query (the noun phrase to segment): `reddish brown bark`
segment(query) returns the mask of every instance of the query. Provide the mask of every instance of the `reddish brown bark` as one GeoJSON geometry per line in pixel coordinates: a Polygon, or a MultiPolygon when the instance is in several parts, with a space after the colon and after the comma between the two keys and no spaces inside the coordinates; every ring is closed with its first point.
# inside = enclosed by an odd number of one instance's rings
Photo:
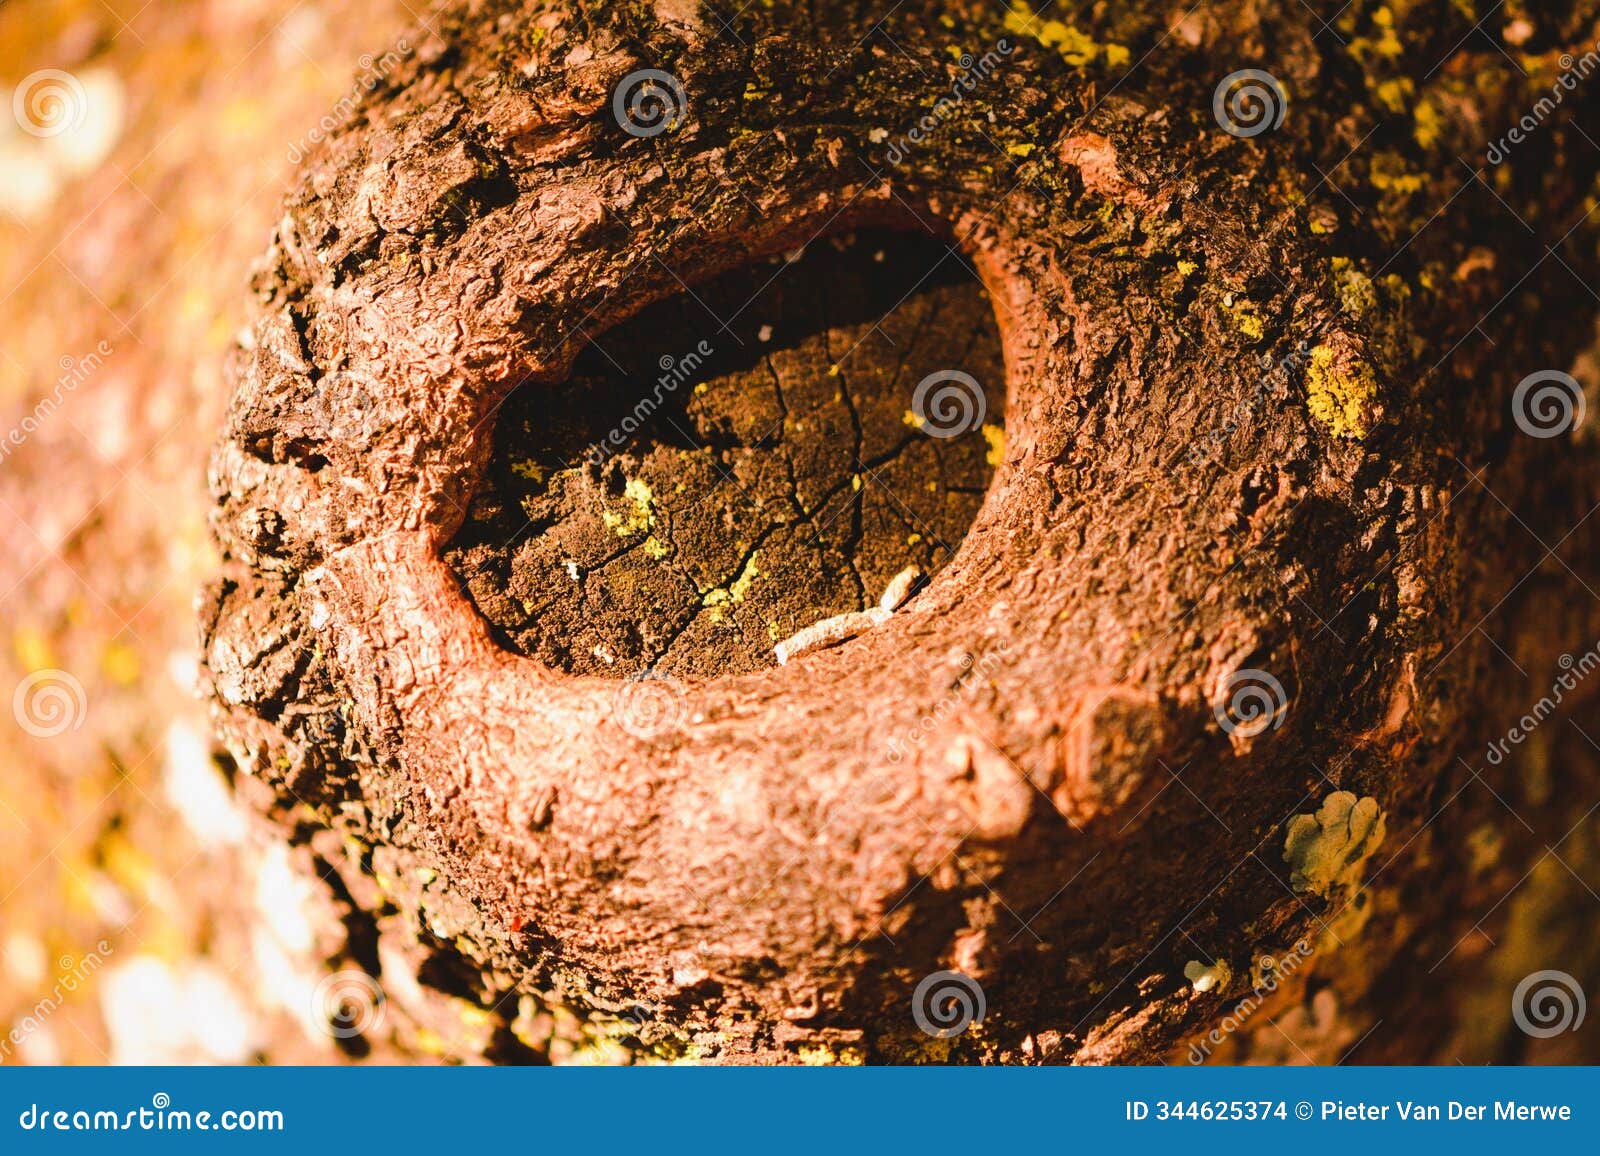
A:
{"type": "MultiPolygon", "coordinates": [[[[1574,143],[1588,108],[1574,103],[1500,167],[1477,174],[1456,160],[1521,111],[1529,93],[1498,46],[1473,42],[1455,5],[1419,2],[1383,12],[1358,5],[1333,35],[1307,12],[1238,7],[1179,19],[1144,3],[1075,17],[1083,42],[981,5],[912,3],[864,16],[847,4],[730,14],[684,5],[463,4],[307,167],[255,282],[257,308],[212,474],[225,569],[204,610],[207,656],[224,735],[267,805],[287,815],[301,804],[351,839],[350,889],[415,921],[414,966],[511,1020],[518,1000],[614,1020],[645,1050],[727,1059],[1151,1060],[1178,1050],[1251,987],[1251,961],[1310,945],[1285,994],[1318,1020],[1299,1034],[1321,1057],[1438,1058],[1472,1017],[1465,993],[1483,978],[1462,940],[1563,833],[1592,805],[1596,778],[1586,757],[1547,790],[1472,756],[1519,712],[1529,689],[1496,673],[1498,648],[1535,673],[1596,637],[1585,525],[1594,483],[1584,439],[1535,440],[1512,424],[1509,389],[1529,372],[1568,365],[1593,334],[1591,307],[1534,308],[1594,276],[1593,150],[1574,143]],[[775,667],[672,684],[668,727],[626,726],[639,683],[558,670],[501,646],[443,558],[483,488],[505,399],[556,390],[591,332],[618,334],[651,303],[812,240],[872,226],[928,232],[970,259],[992,298],[1005,356],[1005,456],[960,550],[905,610],[846,644],[775,667]],[[1211,99],[1223,74],[1265,60],[1294,93],[1279,129],[1241,138],[1221,129],[1211,99]],[[981,983],[990,1015],[955,1041],[929,1041],[907,1008],[920,979],[954,967],[981,983]],[[641,138],[612,115],[617,87],[639,68],[668,69],[683,87],[681,126],[641,138]],[[894,164],[885,153],[954,81],[951,46],[979,56],[1004,38],[1013,50],[894,164]],[[1272,700],[1260,727],[1229,713],[1244,678],[1272,700]],[[1233,974],[1198,994],[1183,968],[1216,959],[1233,974]],[[1488,828],[1495,852],[1464,863],[1460,849],[1488,828]],[[1360,1032],[1411,1007],[1405,1032],[1360,1032]],[[1558,259],[1530,262],[1523,227],[1558,259]]],[[[1595,12],[1578,4],[1546,18],[1521,51],[1538,69],[1595,41],[1595,12]]],[[[1546,759],[1579,741],[1563,726],[1524,757],[1546,759]]]]}

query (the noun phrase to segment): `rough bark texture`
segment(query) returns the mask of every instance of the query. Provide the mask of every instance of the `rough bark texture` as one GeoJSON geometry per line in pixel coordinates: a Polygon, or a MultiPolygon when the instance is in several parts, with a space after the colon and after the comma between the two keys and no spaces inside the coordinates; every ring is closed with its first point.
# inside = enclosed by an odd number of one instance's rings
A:
{"type": "Polygon", "coordinates": [[[1593,870],[1595,771],[1579,730],[1552,722],[1498,766],[1474,756],[1519,715],[1562,651],[1585,652],[1598,636],[1586,516],[1595,490],[1585,437],[1538,441],[1511,423],[1510,389],[1529,372],[1567,366],[1592,337],[1594,119],[1576,99],[1487,172],[1465,165],[1600,34],[1590,5],[1486,24],[1453,3],[1350,4],[1329,28],[1308,13],[1244,4],[1180,15],[1145,3],[1009,19],[992,5],[905,3],[888,12],[831,4],[737,13],[693,6],[468,4],[448,13],[356,118],[312,157],[255,279],[256,308],[212,476],[225,569],[203,606],[207,666],[243,789],[327,854],[353,907],[384,928],[383,983],[462,995],[489,1013],[493,1056],[539,1056],[567,1011],[637,1054],[732,1059],[1130,1061],[1179,1055],[1298,942],[1310,958],[1275,995],[1273,1029],[1232,1034],[1221,1050],[1274,1060],[1279,1036],[1314,1058],[1528,1058],[1527,1039],[1505,1032],[1504,984],[1543,964],[1595,976],[1592,944],[1555,949],[1573,880],[1593,870]],[[641,728],[637,698],[666,682],[568,673],[502,645],[445,558],[492,482],[506,408],[558,397],[588,339],[620,340],[653,303],[816,239],[879,226],[941,237],[979,270],[1005,349],[1005,454],[957,553],[903,611],[845,644],[775,667],[714,676],[689,657],[641,728]],[[1279,129],[1241,140],[1218,128],[1211,93],[1224,73],[1261,63],[1292,95],[1279,129]],[[954,1040],[924,1035],[907,1006],[919,979],[953,967],[982,982],[989,1016],[954,1040]],[[685,89],[684,123],[653,138],[627,133],[611,111],[618,82],[644,67],[669,69],[685,89]],[[1015,47],[914,146],[896,149],[964,67],[1004,39],[1015,47]],[[1240,673],[1259,669],[1284,688],[1264,729],[1229,716],[1240,673]],[[1188,962],[1228,963],[1231,976],[1197,993],[1188,962]],[[1483,954],[1498,942],[1537,945],[1553,959],[1483,954]]]}

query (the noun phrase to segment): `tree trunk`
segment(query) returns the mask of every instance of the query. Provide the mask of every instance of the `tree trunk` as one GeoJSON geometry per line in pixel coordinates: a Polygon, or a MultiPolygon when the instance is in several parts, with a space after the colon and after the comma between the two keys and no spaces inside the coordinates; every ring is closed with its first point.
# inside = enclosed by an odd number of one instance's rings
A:
{"type": "Polygon", "coordinates": [[[1512,991],[1531,972],[1600,976],[1577,896],[1595,886],[1597,765],[1584,718],[1534,708],[1556,683],[1570,713],[1596,656],[1592,446],[1564,371],[1593,380],[1596,119],[1581,87],[1540,105],[1600,39],[1600,8],[1475,19],[1455,3],[1351,4],[1328,26],[1304,8],[1238,4],[1219,12],[907,1],[885,14],[827,2],[741,11],[665,0],[653,5],[466,3],[447,8],[307,159],[261,264],[211,476],[222,571],[201,603],[205,671],[241,792],[333,868],[356,962],[421,1019],[480,1025],[481,1055],[537,1059],[585,1043],[599,1056],[788,1061],[1512,1060],[1593,1057],[1593,1030],[1538,1039],[1513,1027],[1512,991]],[[710,345],[641,418],[635,402],[710,345]],[[927,585],[872,609],[909,565],[927,585]]]}

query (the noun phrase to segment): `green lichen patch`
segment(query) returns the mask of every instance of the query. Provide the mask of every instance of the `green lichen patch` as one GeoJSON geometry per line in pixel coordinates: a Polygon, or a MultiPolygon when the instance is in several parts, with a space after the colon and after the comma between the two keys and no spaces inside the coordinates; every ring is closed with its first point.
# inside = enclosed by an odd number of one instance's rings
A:
{"type": "Polygon", "coordinates": [[[1366,862],[1377,849],[1385,836],[1385,821],[1377,800],[1371,796],[1359,798],[1352,792],[1337,791],[1327,797],[1316,812],[1294,816],[1288,824],[1283,858],[1290,868],[1290,885],[1297,892],[1327,895],[1335,890],[1355,886],[1366,862]]]}

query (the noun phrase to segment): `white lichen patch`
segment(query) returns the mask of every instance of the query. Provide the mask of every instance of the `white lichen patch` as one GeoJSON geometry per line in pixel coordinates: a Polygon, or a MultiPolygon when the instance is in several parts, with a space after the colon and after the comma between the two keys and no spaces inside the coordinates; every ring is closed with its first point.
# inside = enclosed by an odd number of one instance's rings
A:
{"type": "Polygon", "coordinates": [[[1348,791],[1337,791],[1327,797],[1315,813],[1295,815],[1288,824],[1283,858],[1290,868],[1290,883],[1295,892],[1327,895],[1335,889],[1353,887],[1358,883],[1364,865],[1381,843],[1385,835],[1385,821],[1376,799],[1371,796],[1360,798],[1348,791]]]}
{"type": "Polygon", "coordinates": [[[1224,960],[1220,959],[1209,965],[1199,960],[1189,960],[1184,969],[1184,976],[1191,984],[1195,992],[1203,994],[1215,990],[1225,990],[1232,979],[1233,974],[1230,965],[1224,960]]]}
{"type": "Polygon", "coordinates": [[[774,650],[778,665],[784,665],[792,659],[819,650],[831,647],[858,636],[889,619],[909,598],[922,578],[922,571],[916,567],[908,567],[896,575],[887,585],[879,603],[863,612],[849,612],[822,620],[777,643],[774,650]]]}
{"type": "Polygon", "coordinates": [[[892,612],[898,610],[909,598],[924,576],[919,567],[910,566],[899,572],[886,586],[879,603],[881,609],[892,612]]]}

